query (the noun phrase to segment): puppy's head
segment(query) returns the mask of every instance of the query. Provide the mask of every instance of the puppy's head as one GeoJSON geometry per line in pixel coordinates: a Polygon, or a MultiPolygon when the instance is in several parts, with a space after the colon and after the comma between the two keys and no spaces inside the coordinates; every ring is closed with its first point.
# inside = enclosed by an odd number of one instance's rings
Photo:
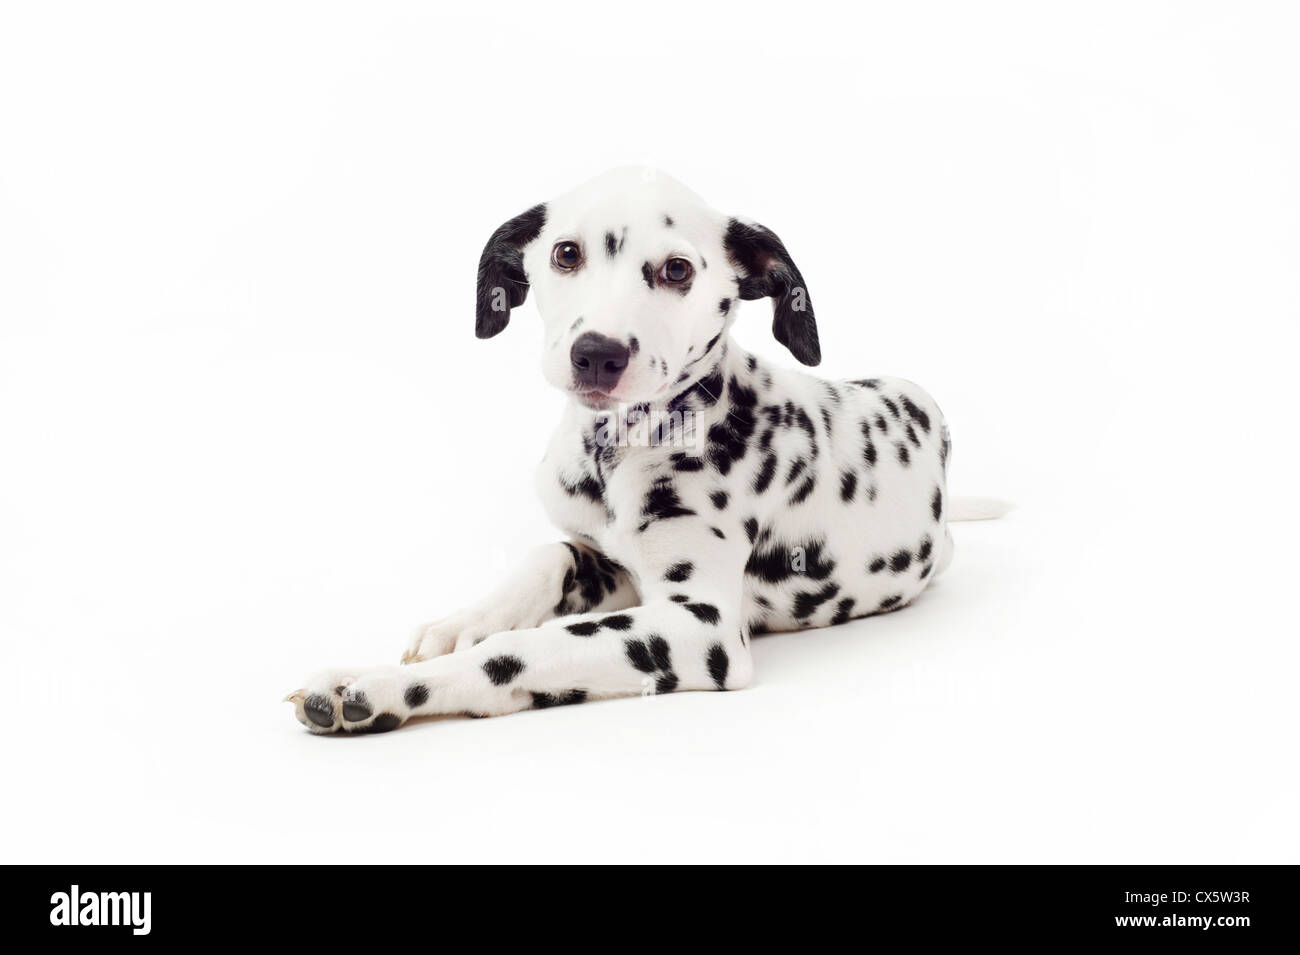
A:
{"type": "Polygon", "coordinates": [[[813,309],[801,275],[780,239],[764,227],[718,214],[683,186],[663,174],[635,168],[615,170],[558,199],[535,207],[501,225],[488,241],[479,263],[476,334],[489,339],[507,327],[511,308],[522,304],[532,287],[544,325],[543,373],[551,383],[593,409],[665,399],[712,368],[740,300],[770,297],[773,301],[773,333],[803,364],[816,365],[821,359],[813,309]]]}

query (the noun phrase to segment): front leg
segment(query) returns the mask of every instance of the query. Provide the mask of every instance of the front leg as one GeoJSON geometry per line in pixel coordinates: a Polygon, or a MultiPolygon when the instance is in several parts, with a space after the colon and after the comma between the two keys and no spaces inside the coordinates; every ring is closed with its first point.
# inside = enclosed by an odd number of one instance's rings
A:
{"type": "Polygon", "coordinates": [[[693,690],[735,689],[747,685],[752,675],[752,660],[740,613],[744,551],[737,542],[725,543],[704,528],[707,541],[678,527],[672,541],[651,533],[647,553],[665,555],[636,568],[647,601],[643,605],[623,611],[586,614],[534,628],[495,633],[467,650],[404,666],[379,667],[354,673],[326,672],[316,677],[293,696],[298,719],[315,733],[393,730],[411,716],[441,714],[492,716],[594,699],[693,690]]]}
{"type": "Polygon", "coordinates": [[[401,662],[411,663],[471,647],[493,633],[534,627],[555,617],[595,610],[617,610],[633,605],[637,599],[636,591],[626,571],[589,546],[575,543],[554,543],[538,548],[523,565],[487,597],[469,608],[418,628],[412,637],[401,662]]]}

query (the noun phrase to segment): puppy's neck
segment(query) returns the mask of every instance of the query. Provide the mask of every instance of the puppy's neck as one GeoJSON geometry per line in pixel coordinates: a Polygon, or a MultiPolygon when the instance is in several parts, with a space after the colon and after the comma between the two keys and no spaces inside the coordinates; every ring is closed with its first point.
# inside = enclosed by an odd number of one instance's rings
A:
{"type": "Polygon", "coordinates": [[[705,452],[710,435],[738,414],[743,418],[752,416],[755,394],[751,384],[761,368],[755,358],[725,339],[719,344],[711,361],[700,362],[698,371],[681,381],[671,393],[653,402],[622,404],[606,410],[595,411],[569,401],[562,430],[572,430],[581,436],[585,455],[589,456],[599,474],[614,469],[629,455],[652,452],[700,456],[705,452]]]}

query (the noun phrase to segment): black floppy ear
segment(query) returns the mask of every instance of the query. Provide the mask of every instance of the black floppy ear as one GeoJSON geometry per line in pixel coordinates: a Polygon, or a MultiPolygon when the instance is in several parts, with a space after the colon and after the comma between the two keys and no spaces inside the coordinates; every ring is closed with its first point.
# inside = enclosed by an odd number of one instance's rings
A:
{"type": "Polygon", "coordinates": [[[522,264],[522,249],[540,234],[546,219],[546,205],[539,204],[497,228],[486,244],[479,261],[477,284],[476,336],[481,339],[489,338],[501,332],[508,323],[511,309],[525,302],[529,287],[528,279],[522,264]]]}
{"type": "Polygon", "coordinates": [[[772,232],[761,225],[744,223],[732,218],[727,225],[724,244],[731,261],[742,270],[739,285],[739,297],[746,301],[770,296],[773,300],[773,333],[778,342],[786,346],[801,363],[811,366],[819,365],[821,354],[814,313],[802,276],[780,239],[772,232]]]}

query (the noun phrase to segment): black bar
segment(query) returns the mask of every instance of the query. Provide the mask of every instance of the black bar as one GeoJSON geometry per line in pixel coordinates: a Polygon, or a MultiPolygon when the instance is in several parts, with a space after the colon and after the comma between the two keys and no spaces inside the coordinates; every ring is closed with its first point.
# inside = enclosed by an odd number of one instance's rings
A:
{"type": "Polygon", "coordinates": [[[812,939],[849,930],[869,945],[873,937],[923,940],[1124,941],[1233,946],[1285,942],[1296,938],[1294,871],[1288,867],[868,867],[824,873],[692,872],[644,867],[590,877],[579,871],[560,878],[444,871],[437,868],[382,868],[350,865],[342,858],[337,866],[267,867],[12,867],[7,871],[15,888],[4,895],[4,926],[87,943],[114,940],[140,944],[187,940],[338,945],[343,940],[401,939],[406,934],[453,942],[452,920],[490,932],[535,926],[541,941],[562,937],[568,945],[607,946],[648,933],[658,947],[671,946],[673,937],[699,936],[694,919],[716,917],[744,932],[802,931],[812,939]],[[70,901],[73,884],[83,905],[90,893],[149,893],[149,933],[140,935],[143,895],[138,896],[136,921],[116,926],[56,924],[60,894],[70,901]],[[647,903],[652,923],[633,917],[647,903]],[[481,922],[495,910],[504,923],[481,922]],[[670,925],[676,911],[684,922],[670,925]]]}

